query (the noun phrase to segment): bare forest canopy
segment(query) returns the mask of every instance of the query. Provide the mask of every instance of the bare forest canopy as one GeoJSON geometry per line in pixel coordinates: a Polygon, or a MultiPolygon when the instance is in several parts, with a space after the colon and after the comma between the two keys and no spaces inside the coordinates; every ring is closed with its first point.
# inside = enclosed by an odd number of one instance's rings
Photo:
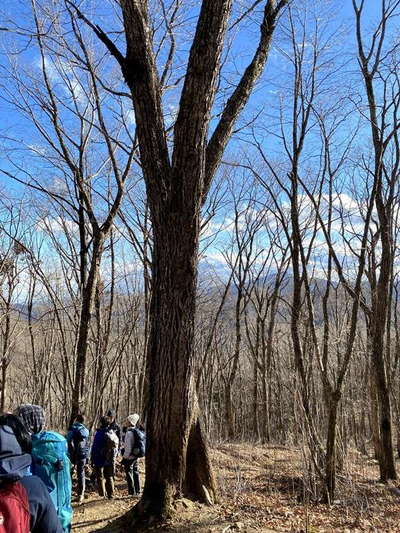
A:
{"type": "MultiPolygon", "coordinates": [[[[62,430],[81,408],[93,427],[107,407],[115,407],[120,418],[131,412],[147,412],[151,447],[167,425],[178,465],[165,472],[151,456],[146,463],[152,491],[161,486],[154,473],[162,470],[176,494],[214,485],[185,474],[185,457],[190,455],[199,416],[211,441],[240,440],[296,445],[307,442],[309,467],[319,484],[319,498],[334,500],[336,474],[350,448],[375,451],[382,481],[396,478],[394,455],[396,433],[400,434],[399,238],[400,222],[400,79],[399,0],[341,0],[332,0],[240,1],[122,0],[118,2],[21,0],[1,8],[0,187],[0,410],[27,401],[45,406],[52,426],[62,430]],[[164,425],[160,396],[169,410],[164,425]]],[[[168,451],[157,451],[162,462],[172,461],[168,451]]]]}

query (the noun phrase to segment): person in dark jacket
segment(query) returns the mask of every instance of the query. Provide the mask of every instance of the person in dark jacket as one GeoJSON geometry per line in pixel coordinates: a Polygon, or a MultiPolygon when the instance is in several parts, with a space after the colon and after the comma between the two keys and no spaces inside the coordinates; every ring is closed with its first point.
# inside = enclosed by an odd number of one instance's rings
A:
{"type": "Polygon", "coordinates": [[[121,429],[120,425],[116,422],[116,413],[115,409],[112,408],[108,409],[108,410],[105,415],[105,419],[106,419],[108,424],[108,428],[114,431],[116,434],[118,438],[120,443],[122,442],[121,439],[122,436],[121,429]]]}
{"type": "Polygon", "coordinates": [[[0,484],[16,483],[20,482],[26,494],[29,507],[30,519],[30,529],[31,533],[63,533],[62,527],[59,521],[53,504],[51,500],[46,487],[42,481],[36,476],[29,475],[29,469],[31,462],[31,456],[22,450],[21,446],[17,439],[20,439],[24,446],[29,446],[26,441],[26,435],[18,434],[20,426],[19,421],[15,421],[11,417],[18,418],[13,415],[0,416],[0,484]],[[8,424],[4,424],[5,421],[11,422],[12,427],[8,424]]]}
{"type": "Polygon", "coordinates": [[[77,503],[82,503],[84,499],[85,487],[85,467],[87,463],[89,454],[89,430],[84,425],[84,417],[82,414],[78,414],[67,435],[68,449],[71,462],[76,469],[78,490],[77,499],[77,503]]]}
{"type": "MultiPolygon", "coordinates": [[[[10,427],[13,431],[22,450],[22,452],[30,455],[32,451],[32,440],[31,435],[23,421],[19,416],[12,414],[9,413],[0,415],[0,425],[6,425],[10,427]]],[[[30,471],[30,467],[28,470],[30,471]]]]}
{"type": "Polygon", "coordinates": [[[110,430],[109,423],[105,416],[100,419],[100,425],[95,434],[91,452],[91,464],[95,472],[96,476],[98,491],[99,495],[104,497],[106,493],[109,499],[113,499],[114,490],[115,462],[119,441],[114,430],[110,430]]]}

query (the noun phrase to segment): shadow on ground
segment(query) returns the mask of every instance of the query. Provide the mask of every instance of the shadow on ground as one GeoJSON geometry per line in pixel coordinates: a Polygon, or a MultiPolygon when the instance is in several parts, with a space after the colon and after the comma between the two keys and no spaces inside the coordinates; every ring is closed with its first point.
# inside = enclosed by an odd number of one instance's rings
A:
{"type": "Polygon", "coordinates": [[[172,523],[169,524],[141,526],[138,524],[132,525],[132,515],[130,511],[123,516],[110,523],[106,526],[100,529],[93,529],[97,533],[167,533],[194,533],[203,532],[206,530],[214,532],[221,532],[227,524],[224,520],[219,517],[217,518],[211,518],[193,519],[189,524],[188,522],[176,524],[172,523]]]}

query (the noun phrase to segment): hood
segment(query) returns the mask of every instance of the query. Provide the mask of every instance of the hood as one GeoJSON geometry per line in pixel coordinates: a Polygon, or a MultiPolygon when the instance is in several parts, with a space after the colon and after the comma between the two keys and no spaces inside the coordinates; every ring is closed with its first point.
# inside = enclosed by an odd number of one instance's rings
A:
{"type": "Polygon", "coordinates": [[[26,474],[26,470],[31,464],[31,456],[22,452],[21,448],[12,430],[9,426],[4,425],[0,427],[0,479],[20,479],[26,474]]]}
{"type": "Polygon", "coordinates": [[[36,434],[40,432],[44,429],[45,425],[45,414],[44,410],[41,406],[30,404],[25,404],[18,407],[16,413],[23,421],[28,430],[32,434],[36,434]]]}

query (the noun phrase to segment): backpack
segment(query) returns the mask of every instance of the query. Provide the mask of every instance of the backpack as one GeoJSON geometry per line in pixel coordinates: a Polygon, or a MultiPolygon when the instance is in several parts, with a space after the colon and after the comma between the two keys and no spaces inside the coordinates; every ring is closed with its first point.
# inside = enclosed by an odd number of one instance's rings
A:
{"type": "Polygon", "coordinates": [[[23,485],[17,481],[3,483],[0,484],[0,533],[30,533],[30,516],[28,498],[27,493],[23,485]]]}
{"type": "Polygon", "coordinates": [[[68,451],[70,459],[74,463],[81,459],[86,459],[89,453],[89,430],[82,425],[73,425],[67,435],[68,451]]]}
{"type": "Polygon", "coordinates": [[[32,470],[34,474],[41,478],[47,488],[64,531],[70,531],[72,517],[71,496],[72,487],[70,470],[71,466],[67,451],[67,442],[65,438],[56,432],[44,431],[32,436],[32,470]]]}
{"type": "Polygon", "coordinates": [[[130,429],[133,433],[134,439],[133,449],[133,453],[136,457],[140,458],[145,456],[146,442],[146,436],[144,432],[137,428],[130,429]]]}

